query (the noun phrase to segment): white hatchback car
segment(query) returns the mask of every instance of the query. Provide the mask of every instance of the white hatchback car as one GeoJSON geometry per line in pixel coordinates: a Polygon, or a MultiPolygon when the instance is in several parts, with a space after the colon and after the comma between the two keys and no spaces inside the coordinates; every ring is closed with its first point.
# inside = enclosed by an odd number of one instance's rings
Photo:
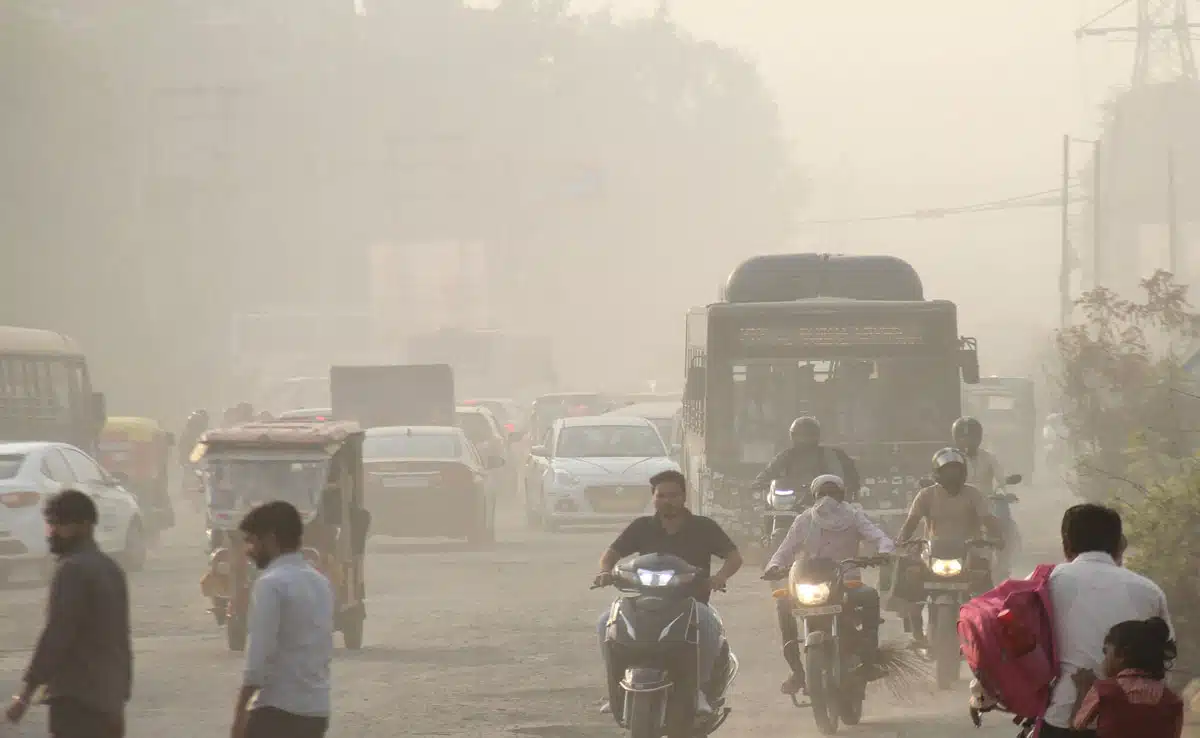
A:
{"type": "Polygon", "coordinates": [[[146,559],[147,542],[140,509],[134,496],[126,490],[92,458],[76,447],[66,444],[46,442],[0,443],[0,580],[19,567],[42,568],[50,559],[42,510],[46,499],[65,488],[76,488],[92,497],[98,509],[99,521],[95,534],[99,547],[117,558],[128,571],[139,571],[146,559]]]}

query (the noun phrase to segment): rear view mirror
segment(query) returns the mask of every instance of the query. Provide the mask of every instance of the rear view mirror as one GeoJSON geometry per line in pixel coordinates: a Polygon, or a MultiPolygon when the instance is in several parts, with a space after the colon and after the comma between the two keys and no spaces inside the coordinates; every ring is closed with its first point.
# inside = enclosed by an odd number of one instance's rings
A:
{"type": "Polygon", "coordinates": [[[548,449],[544,446],[539,445],[537,446],[533,446],[530,450],[530,454],[531,456],[544,458],[548,456],[548,449]]]}
{"type": "Polygon", "coordinates": [[[977,351],[973,348],[968,348],[959,350],[959,360],[963,382],[970,385],[978,384],[980,380],[980,372],[977,351]]]}
{"type": "Polygon", "coordinates": [[[1020,474],[1014,474],[1006,476],[1004,481],[1005,485],[1015,485],[1020,484],[1023,480],[1023,476],[1020,474]]]}
{"type": "Polygon", "coordinates": [[[682,445],[677,443],[675,444],[671,444],[670,449],[670,454],[672,457],[676,457],[681,454],[682,449],[682,445]]]}

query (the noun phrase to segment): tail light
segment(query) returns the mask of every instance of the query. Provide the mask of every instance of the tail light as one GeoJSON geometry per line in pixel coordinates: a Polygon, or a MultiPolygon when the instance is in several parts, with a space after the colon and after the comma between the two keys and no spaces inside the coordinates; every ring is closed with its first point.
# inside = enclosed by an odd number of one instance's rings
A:
{"type": "Polygon", "coordinates": [[[515,431],[515,424],[511,423],[506,423],[504,427],[505,427],[506,432],[507,432],[511,433],[515,431]]]}
{"type": "Polygon", "coordinates": [[[25,508],[37,506],[41,501],[42,497],[39,493],[30,491],[0,493],[0,503],[9,508],[25,508]]]}

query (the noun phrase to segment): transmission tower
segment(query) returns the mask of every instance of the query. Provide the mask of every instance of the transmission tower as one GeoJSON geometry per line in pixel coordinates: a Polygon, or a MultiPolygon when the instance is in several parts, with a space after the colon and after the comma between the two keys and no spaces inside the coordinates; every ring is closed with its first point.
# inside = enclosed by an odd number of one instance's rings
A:
{"type": "Polygon", "coordinates": [[[1135,61],[1131,83],[1136,88],[1153,83],[1173,81],[1181,78],[1198,79],[1197,68],[1191,42],[1192,31],[1200,25],[1189,20],[1188,0],[1136,0],[1137,20],[1136,25],[1103,27],[1096,24],[1123,7],[1130,4],[1131,0],[1123,0],[1075,32],[1077,37],[1121,35],[1133,35],[1136,41],[1135,61]]]}

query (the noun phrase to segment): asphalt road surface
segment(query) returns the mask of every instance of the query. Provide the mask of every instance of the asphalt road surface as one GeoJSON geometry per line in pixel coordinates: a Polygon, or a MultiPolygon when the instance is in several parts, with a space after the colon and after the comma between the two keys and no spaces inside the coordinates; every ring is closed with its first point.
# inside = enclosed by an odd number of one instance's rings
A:
{"type": "MultiPolygon", "coordinates": [[[[610,717],[597,711],[602,697],[594,632],[597,614],[608,606],[612,593],[588,590],[598,557],[614,534],[614,530],[531,534],[511,511],[502,522],[499,544],[489,552],[472,552],[453,542],[374,539],[367,554],[368,616],[364,649],[353,653],[338,647],[335,657],[333,738],[393,738],[399,735],[486,738],[597,738],[622,735],[610,717]]],[[[127,714],[130,738],[209,738],[226,734],[234,698],[240,683],[241,656],[226,650],[223,634],[214,625],[197,586],[205,565],[202,524],[184,511],[179,525],[153,554],[146,571],[131,577],[136,651],[134,697],[127,714]]],[[[748,567],[731,582],[729,593],[714,596],[743,667],[732,689],[732,715],[716,736],[818,736],[809,711],[794,708],[777,690],[784,673],[769,588],[748,567]]],[[[905,702],[874,685],[868,695],[862,724],[841,733],[869,737],[1012,736],[1015,728],[1002,716],[991,716],[982,730],[973,730],[966,714],[966,681],[955,692],[917,691],[905,702]]],[[[43,617],[44,586],[12,586],[2,591],[4,619],[0,620],[0,673],[15,690],[43,617]]],[[[1020,570],[1039,560],[1058,561],[1057,524],[1069,499],[1064,492],[1022,486],[1023,501],[1015,508],[1027,543],[1020,570]]],[[[45,736],[45,709],[36,709],[19,728],[0,725],[0,736],[45,736]]],[[[901,633],[893,618],[884,627],[884,639],[901,633]]]]}

